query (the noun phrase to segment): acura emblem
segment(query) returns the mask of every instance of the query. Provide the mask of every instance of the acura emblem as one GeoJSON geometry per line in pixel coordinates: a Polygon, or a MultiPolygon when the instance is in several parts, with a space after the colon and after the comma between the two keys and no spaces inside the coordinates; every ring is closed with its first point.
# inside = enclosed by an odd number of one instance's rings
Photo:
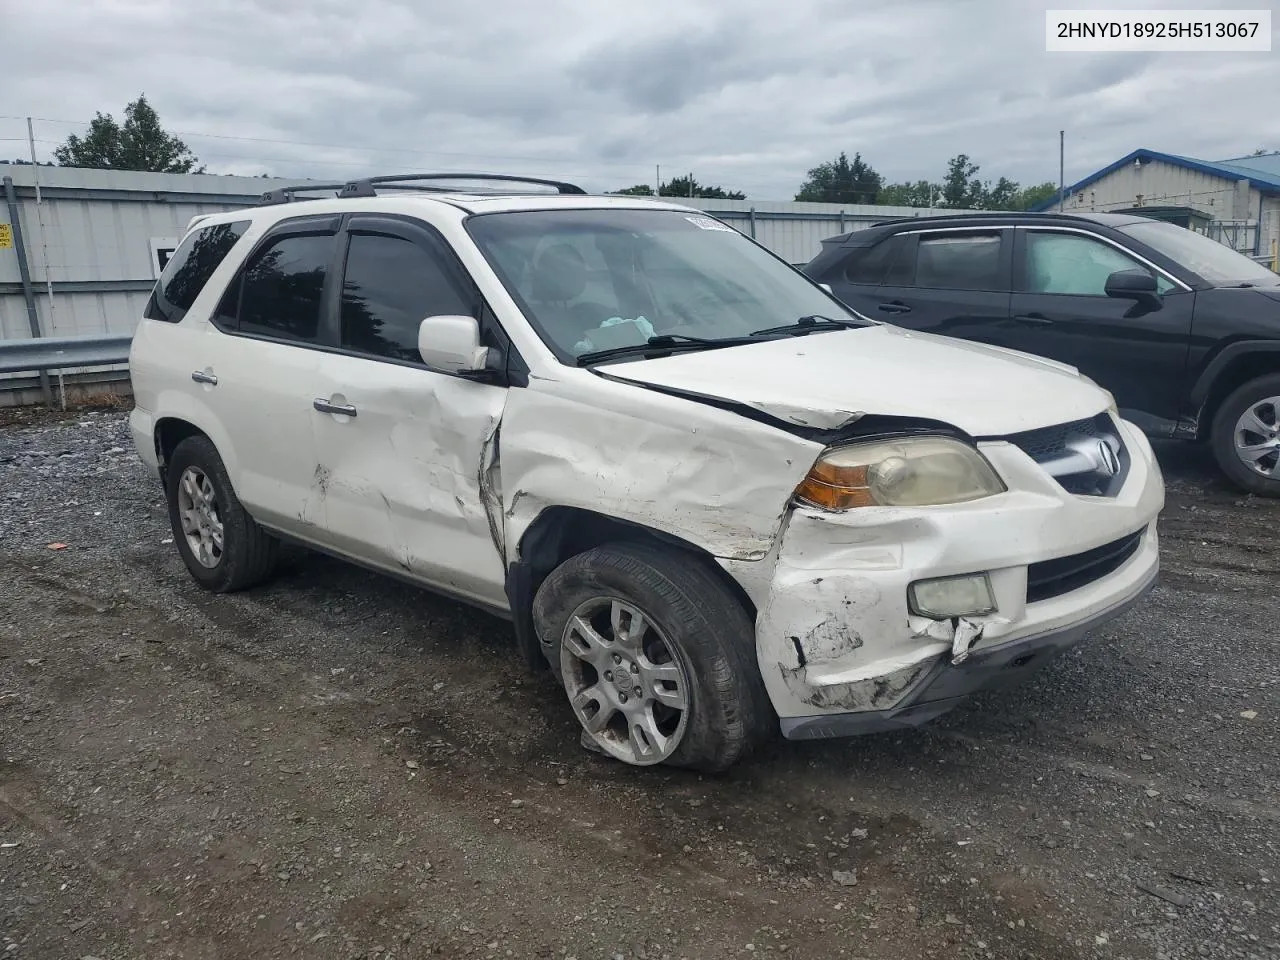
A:
{"type": "Polygon", "coordinates": [[[1096,458],[1098,472],[1108,477],[1115,477],[1119,472],[1120,466],[1117,454],[1107,442],[1100,440],[1097,445],[1096,458]]]}

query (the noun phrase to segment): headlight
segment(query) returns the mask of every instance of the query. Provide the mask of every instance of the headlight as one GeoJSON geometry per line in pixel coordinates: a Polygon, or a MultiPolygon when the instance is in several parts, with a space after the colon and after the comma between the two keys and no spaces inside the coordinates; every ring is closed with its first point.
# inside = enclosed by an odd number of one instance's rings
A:
{"type": "Polygon", "coordinates": [[[984,457],[972,447],[959,441],[939,436],[925,436],[853,445],[830,450],[820,457],[797,489],[797,497],[804,502],[831,510],[871,506],[918,506],[951,504],[974,500],[1004,492],[1007,488],[984,457]]]}

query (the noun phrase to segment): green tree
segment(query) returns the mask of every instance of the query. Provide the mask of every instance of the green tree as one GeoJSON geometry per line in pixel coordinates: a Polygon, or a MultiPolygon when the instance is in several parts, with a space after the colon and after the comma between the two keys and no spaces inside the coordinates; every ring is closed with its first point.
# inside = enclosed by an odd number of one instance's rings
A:
{"type": "Polygon", "coordinates": [[[746,199],[746,194],[739,191],[726,190],[719,186],[706,186],[699,183],[690,173],[686,176],[675,177],[659,185],[659,196],[704,198],[717,199],[732,199],[737,200],[746,199]]]}
{"type": "Polygon", "coordinates": [[[836,160],[821,164],[809,170],[805,181],[795,196],[795,201],[861,204],[877,204],[884,178],[860,157],[858,152],[851,162],[842,151],[836,160]]]}
{"type": "Polygon", "coordinates": [[[948,163],[947,173],[942,184],[942,205],[958,209],[971,209],[977,207],[983,198],[984,192],[982,182],[976,177],[980,167],[973,163],[966,154],[959,154],[951,159],[948,163]]]}
{"type": "Polygon", "coordinates": [[[652,186],[648,184],[638,184],[625,188],[612,192],[617,195],[653,196],[654,192],[652,186]]]}
{"type": "Polygon", "coordinates": [[[120,124],[109,114],[97,113],[85,136],[70,135],[65,142],[53,151],[58,163],[64,166],[175,173],[204,172],[204,166],[194,169],[198,161],[184,142],[164,130],[156,113],[143,94],[126,106],[124,123],[120,124]]]}
{"type": "Polygon", "coordinates": [[[881,205],[926,208],[935,204],[941,196],[941,185],[925,180],[920,180],[913,183],[906,182],[886,185],[880,191],[877,203],[881,205]]]}
{"type": "Polygon", "coordinates": [[[1058,185],[1049,180],[1042,183],[1024,188],[1019,191],[1015,199],[1014,205],[1008,209],[1020,210],[1028,210],[1043,202],[1056,197],[1059,189],[1058,185]]]}

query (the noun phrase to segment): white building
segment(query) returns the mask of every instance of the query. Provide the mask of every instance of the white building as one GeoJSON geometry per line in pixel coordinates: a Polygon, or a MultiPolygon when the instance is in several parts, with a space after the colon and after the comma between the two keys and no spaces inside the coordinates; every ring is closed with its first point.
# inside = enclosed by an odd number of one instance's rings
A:
{"type": "MultiPolygon", "coordinates": [[[[1063,210],[1124,211],[1170,220],[1206,233],[1246,254],[1264,258],[1272,252],[1272,244],[1280,240],[1280,153],[1215,161],[1207,161],[1144,149],[1138,150],[1066,188],[1063,210]]],[[[1056,197],[1036,209],[1051,210],[1057,207],[1056,197]]]]}

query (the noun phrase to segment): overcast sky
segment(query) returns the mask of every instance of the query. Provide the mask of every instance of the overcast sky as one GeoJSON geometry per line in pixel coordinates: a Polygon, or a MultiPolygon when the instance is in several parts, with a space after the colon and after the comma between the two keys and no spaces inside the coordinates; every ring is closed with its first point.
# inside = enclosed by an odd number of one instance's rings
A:
{"type": "MultiPolygon", "coordinates": [[[[652,181],[658,163],[664,178],[691,170],[699,181],[744,190],[753,200],[791,199],[810,166],[857,151],[890,181],[941,178],[948,157],[966,152],[992,180],[1004,174],[1025,184],[1058,178],[1058,129],[1066,129],[1068,184],[1140,146],[1213,160],[1280,147],[1280,113],[1270,105],[1280,85],[1280,41],[1271,53],[1106,54],[1046,53],[1044,7],[1095,7],[1101,4],[1013,0],[673,0],[166,0],[41,0],[4,3],[5,65],[0,114],[35,117],[42,160],[66,136],[99,111],[121,117],[124,105],[142,91],[212,172],[343,178],[369,173],[432,169],[510,172],[570,178],[595,191],[652,181]]],[[[25,156],[25,122],[0,118],[0,155],[25,156]]],[[[1271,7],[1273,0],[1199,1],[1183,7],[1271,7]]],[[[1166,9],[1176,3],[1127,0],[1111,7],[1166,9]]]]}

